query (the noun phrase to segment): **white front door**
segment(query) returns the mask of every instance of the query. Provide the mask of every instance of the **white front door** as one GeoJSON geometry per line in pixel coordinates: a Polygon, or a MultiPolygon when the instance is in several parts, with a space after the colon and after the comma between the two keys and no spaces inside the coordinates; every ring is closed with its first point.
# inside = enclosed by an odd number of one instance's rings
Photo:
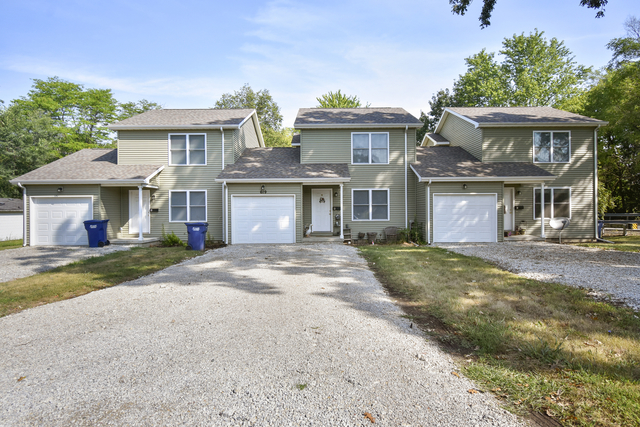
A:
{"type": "Polygon", "coordinates": [[[93,218],[91,197],[42,197],[33,197],[31,204],[31,236],[30,245],[88,245],[88,238],[83,222],[93,218]]]}
{"type": "MultiPolygon", "coordinates": [[[[129,190],[129,234],[139,234],[139,207],[138,196],[139,190],[129,190]]],[[[143,201],[142,216],[143,233],[150,233],[150,190],[142,190],[143,201]]]]}
{"type": "Polygon", "coordinates": [[[312,189],[311,193],[312,227],[312,232],[332,232],[332,197],[331,189],[312,189]]]}
{"type": "Polygon", "coordinates": [[[514,194],[514,187],[505,187],[504,190],[503,200],[504,208],[504,231],[514,231],[514,194]]]}

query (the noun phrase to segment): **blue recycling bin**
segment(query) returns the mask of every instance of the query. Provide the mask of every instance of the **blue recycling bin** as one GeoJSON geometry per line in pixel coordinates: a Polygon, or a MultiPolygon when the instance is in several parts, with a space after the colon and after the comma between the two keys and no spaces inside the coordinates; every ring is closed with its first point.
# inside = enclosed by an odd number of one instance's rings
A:
{"type": "Polygon", "coordinates": [[[204,251],[205,247],[205,241],[206,235],[208,228],[208,223],[204,222],[197,222],[195,223],[184,223],[187,227],[188,235],[187,250],[193,250],[204,251]]]}
{"type": "Polygon", "coordinates": [[[104,220],[90,220],[84,221],[84,226],[88,233],[89,247],[102,247],[111,244],[107,238],[107,225],[108,219],[104,220]]]}

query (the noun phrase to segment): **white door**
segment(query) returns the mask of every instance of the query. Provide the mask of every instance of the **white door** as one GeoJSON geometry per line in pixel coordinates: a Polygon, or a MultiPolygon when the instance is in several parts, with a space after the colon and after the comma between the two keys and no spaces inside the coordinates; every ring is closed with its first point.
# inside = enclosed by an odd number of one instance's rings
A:
{"type": "Polygon", "coordinates": [[[231,196],[231,211],[232,231],[231,242],[235,244],[246,243],[292,243],[296,242],[295,229],[295,198],[291,196],[231,196]]]}
{"type": "Polygon", "coordinates": [[[83,221],[93,219],[92,198],[65,198],[61,197],[47,198],[41,198],[33,197],[31,205],[31,236],[30,245],[88,245],[88,238],[83,221]]]}
{"type": "Polygon", "coordinates": [[[497,242],[497,194],[459,195],[448,195],[434,194],[433,199],[433,242],[497,242]]]}
{"type": "MultiPolygon", "coordinates": [[[[129,190],[129,234],[139,234],[139,197],[138,190],[129,190]]],[[[143,229],[143,233],[150,233],[150,190],[142,190],[143,202],[142,216],[143,229]]]]}
{"type": "Polygon", "coordinates": [[[312,232],[332,232],[332,206],[331,189],[312,189],[311,193],[312,227],[312,232]]]}
{"type": "Polygon", "coordinates": [[[504,206],[504,231],[514,231],[514,194],[514,187],[505,187],[504,190],[503,202],[504,206]]]}

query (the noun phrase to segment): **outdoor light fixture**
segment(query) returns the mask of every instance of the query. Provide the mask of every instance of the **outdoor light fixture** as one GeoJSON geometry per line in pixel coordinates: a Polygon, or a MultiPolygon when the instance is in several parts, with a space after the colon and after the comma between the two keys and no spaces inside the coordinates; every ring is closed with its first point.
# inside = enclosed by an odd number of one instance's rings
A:
{"type": "Polygon", "coordinates": [[[339,194],[337,191],[335,192],[334,193],[334,197],[336,197],[337,198],[339,194]]]}
{"type": "Polygon", "coordinates": [[[517,192],[517,195],[521,195],[522,193],[519,189],[517,192]]]}
{"type": "Polygon", "coordinates": [[[462,188],[466,190],[467,188],[467,184],[463,184],[462,188]]]}
{"type": "Polygon", "coordinates": [[[267,192],[265,188],[265,185],[262,185],[261,188],[260,193],[262,194],[266,194],[267,192]]]}
{"type": "Polygon", "coordinates": [[[62,187],[58,187],[57,190],[58,193],[62,193],[63,191],[63,187],[61,186],[62,187]]]}

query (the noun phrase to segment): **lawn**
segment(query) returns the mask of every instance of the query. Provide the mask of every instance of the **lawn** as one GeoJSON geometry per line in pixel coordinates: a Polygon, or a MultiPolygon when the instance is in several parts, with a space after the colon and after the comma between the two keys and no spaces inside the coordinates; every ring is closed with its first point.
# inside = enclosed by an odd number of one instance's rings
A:
{"type": "Polygon", "coordinates": [[[381,281],[402,306],[409,317],[455,357],[462,372],[481,386],[483,391],[492,392],[511,410],[517,413],[539,412],[550,416],[567,426],[623,426],[640,425],[640,318],[632,310],[589,299],[584,290],[526,279],[496,268],[480,259],[452,253],[440,248],[392,246],[380,246],[359,248],[381,281]]]}
{"type": "Polygon", "coordinates": [[[23,242],[22,238],[18,240],[10,240],[0,241],[0,250],[13,249],[17,248],[22,247],[23,242]]]}
{"type": "Polygon", "coordinates": [[[597,248],[615,250],[631,252],[640,252],[640,236],[611,236],[604,239],[615,242],[615,244],[601,243],[582,243],[576,245],[578,246],[590,247],[597,248]]]}
{"type": "Polygon", "coordinates": [[[79,296],[100,289],[112,286],[150,274],[192,257],[203,254],[197,251],[187,251],[181,247],[152,247],[148,248],[134,248],[129,251],[119,251],[104,256],[91,258],[56,268],[52,270],[32,276],[7,282],[0,283],[0,317],[32,307],[79,296]]]}

